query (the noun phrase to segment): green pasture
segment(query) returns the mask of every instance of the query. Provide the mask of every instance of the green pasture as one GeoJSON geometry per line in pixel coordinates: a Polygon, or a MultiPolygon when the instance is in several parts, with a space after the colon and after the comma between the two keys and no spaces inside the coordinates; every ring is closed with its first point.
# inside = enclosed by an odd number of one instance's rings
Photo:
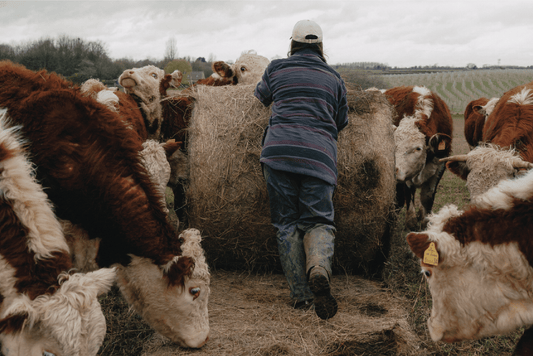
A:
{"type": "Polygon", "coordinates": [[[469,70],[411,74],[399,74],[383,75],[381,78],[391,87],[414,85],[425,86],[439,95],[448,105],[452,113],[462,114],[470,101],[483,97],[491,98],[500,96],[507,91],[517,86],[525,84],[533,81],[533,69],[479,69],[475,70],[469,70]]]}

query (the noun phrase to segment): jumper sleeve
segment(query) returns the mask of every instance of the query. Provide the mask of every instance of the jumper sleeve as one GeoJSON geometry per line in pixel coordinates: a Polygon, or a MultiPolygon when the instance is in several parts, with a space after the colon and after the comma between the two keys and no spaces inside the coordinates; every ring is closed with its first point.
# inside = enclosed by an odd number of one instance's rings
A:
{"type": "Polygon", "coordinates": [[[343,80],[341,79],[340,97],[339,104],[336,121],[338,133],[348,125],[348,112],[347,91],[343,80]]]}
{"type": "Polygon", "coordinates": [[[267,68],[264,73],[262,77],[262,79],[257,85],[254,92],[255,97],[256,97],[262,102],[265,107],[267,107],[271,104],[273,100],[272,95],[270,88],[270,82],[268,72],[268,68],[267,68]]]}

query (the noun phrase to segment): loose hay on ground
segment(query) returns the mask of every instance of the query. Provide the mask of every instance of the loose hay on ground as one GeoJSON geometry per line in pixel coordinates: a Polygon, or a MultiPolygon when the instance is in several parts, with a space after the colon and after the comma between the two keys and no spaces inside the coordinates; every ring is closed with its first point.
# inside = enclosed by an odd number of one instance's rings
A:
{"type": "MultiPolygon", "coordinates": [[[[253,95],[254,85],[217,87],[199,86],[193,94],[196,100],[188,135],[190,174],[189,184],[186,188],[189,226],[200,229],[204,238],[203,244],[210,266],[217,268],[245,269],[267,271],[280,271],[274,228],[271,226],[268,196],[259,161],[262,136],[271,112],[270,108],[265,108],[253,95]]],[[[378,274],[388,253],[390,233],[396,221],[393,206],[395,191],[394,166],[394,144],[391,125],[392,109],[383,95],[378,92],[349,91],[350,125],[340,134],[338,161],[339,178],[334,200],[337,227],[334,271],[351,272],[362,272],[368,275],[378,274]]]]}
{"type": "Polygon", "coordinates": [[[318,319],[313,310],[303,311],[293,309],[288,294],[288,287],[283,275],[257,275],[246,272],[237,272],[215,271],[212,276],[212,292],[209,303],[211,332],[209,342],[200,350],[187,350],[170,343],[159,336],[154,336],[144,347],[142,356],[203,355],[270,355],[410,355],[424,355],[424,350],[419,347],[420,342],[407,324],[407,312],[401,300],[396,298],[378,283],[355,276],[343,275],[334,276],[333,285],[339,305],[339,311],[335,318],[325,321],[318,319]],[[379,309],[380,313],[369,313],[363,309],[369,306],[379,309]]]}

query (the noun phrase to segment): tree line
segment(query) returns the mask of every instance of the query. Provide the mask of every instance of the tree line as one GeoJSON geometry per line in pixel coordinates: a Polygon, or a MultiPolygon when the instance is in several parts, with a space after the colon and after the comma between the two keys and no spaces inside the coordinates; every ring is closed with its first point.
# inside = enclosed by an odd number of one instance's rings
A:
{"type": "MultiPolygon", "coordinates": [[[[181,84],[188,86],[187,74],[193,71],[202,71],[206,78],[212,74],[211,62],[215,61],[215,55],[211,54],[207,60],[203,57],[194,59],[190,57],[177,58],[177,45],[175,39],[171,38],[167,41],[165,54],[163,59],[153,59],[135,60],[127,58],[111,59],[108,54],[106,44],[100,41],[87,41],[83,39],[66,35],[61,35],[56,38],[43,38],[12,45],[0,43],[0,60],[9,60],[23,65],[28,69],[36,71],[44,69],[50,72],[54,72],[75,83],[79,84],[94,77],[112,86],[125,69],[138,68],[148,65],[152,65],[165,70],[168,74],[178,69],[185,75],[181,84]]],[[[355,62],[336,65],[336,69],[342,74],[346,82],[358,88],[366,89],[373,86],[383,88],[385,84],[372,70],[389,68],[386,64],[374,62],[355,62]]]]}
{"type": "Polygon", "coordinates": [[[36,71],[44,69],[50,72],[56,72],[72,82],[81,83],[91,78],[96,78],[102,81],[115,81],[125,69],[138,68],[148,65],[153,65],[159,68],[171,67],[183,71],[204,71],[205,77],[212,74],[211,63],[206,62],[204,58],[193,59],[189,57],[183,58],[173,58],[178,54],[174,42],[167,42],[167,51],[164,59],[160,60],[155,59],[135,60],[127,58],[114,59],[110,58],[105,44],[100,41],[89,41],[79,38],[73,38],[66,35],[62,35],[57,38],[43,38],[13,45],[0,43],[0,60],[7,60],[24,65],[28,69],[36,71]]]}

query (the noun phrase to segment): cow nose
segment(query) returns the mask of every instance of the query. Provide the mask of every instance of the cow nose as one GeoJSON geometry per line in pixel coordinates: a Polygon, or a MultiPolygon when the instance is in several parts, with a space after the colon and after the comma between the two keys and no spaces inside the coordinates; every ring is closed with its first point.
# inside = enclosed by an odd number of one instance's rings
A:
{"type": "Polygon", "coordinates": [[[200,348],[204,346],[207,342],[209,339],[209,335],[208,335],[202,344],[197,347],[200,348]]]}

